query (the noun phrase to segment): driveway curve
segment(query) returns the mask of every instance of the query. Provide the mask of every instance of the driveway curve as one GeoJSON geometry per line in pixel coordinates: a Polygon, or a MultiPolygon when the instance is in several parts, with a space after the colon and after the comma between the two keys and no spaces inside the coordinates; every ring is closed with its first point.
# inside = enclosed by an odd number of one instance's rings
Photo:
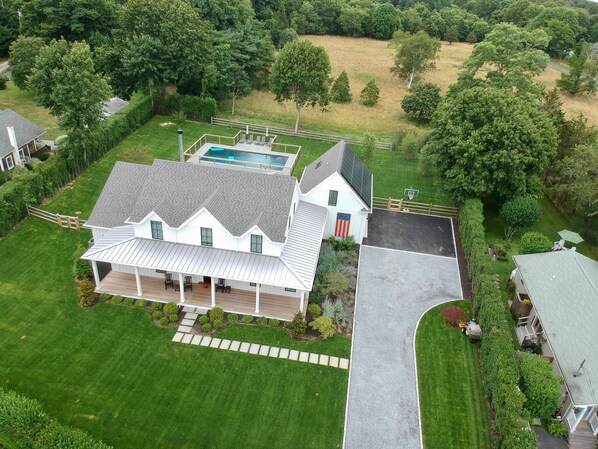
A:
{"type": "Polygon", "coordinates": [[[374,247],[361,246],[350,375],[344,438],[344,448],[349,449],[397,449],[417,449],[421,448],[419,414],[414,347],[414,335],[420,317],[430,308],[446,301],[461,298],[458,264],[455,258],[374,247]]]}

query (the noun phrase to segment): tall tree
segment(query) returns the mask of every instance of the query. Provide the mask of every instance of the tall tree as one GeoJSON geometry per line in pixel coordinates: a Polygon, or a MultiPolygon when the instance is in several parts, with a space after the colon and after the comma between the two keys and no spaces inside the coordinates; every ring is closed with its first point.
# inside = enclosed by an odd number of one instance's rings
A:
{"type": "Polygon", "coordinates": [[[35,61],[39,53],[44,46],[43,39],[36,37],[29,37],[21,36],[10,45],[10,55],[11,77],[16,86],[22,89],[27,89],[27,78],[32,72],[35,65],[35,61]]]}
{"type": "Polygon", "coordinates": [[[376,7],[372,15],[370,29],[373,37],[379,39],[390,39],[397,30],[400,29],[401,24],[399,14],[393,5],[388,3],[382,3],[376,7]]]}
{"type": "Polygon", "coordinates": [[[19,34],[19,27],[18,4],[16,0],[2,0],[0,3],[0,55],[7,55],[11,42],[15,40],[19,34]]]}
{"type": "Polygon", "coordinates": [[[557,137],[552,121],[533,104],[507,90],[485,87],[474,87],[455,94],[440,105],[434,116],[435,127],[425,148],[426,157],[438,168],[446,189],[458,201],[470,196],[483,197],[487,196],[503,199],[530,192],[533,178],[542,170],[556,153],[557,137]]]}
{"type": "Polygon", "coordinates": [[[459,28],[455,25],[451,25],[453,26],[448,27],[444,35],[444,40],[448,41],[450,46],[453,42],[457,42],[459,39],[459,28]]]}
{"type": "Polygon", "coordinates": [[[542,30],[529,31],[510,24],[501,23],[495,26],[482,42],[476,44],[472,53],[463,65],[461,80],[472,79],[482,71],[486,72],[485,81],[492,86],[507,89],[515,88],[518,92],[523,94],[532,93],[540,97],[541,91],[533,82],[532,77],[539,75],[543,72],[548,61],[548,55],[542,50],[548,43],[548,35],[542,30]]]}
{"type": "Polygon", "coordinates": [[[414,85],[411,94],[405,96],[401,104],[404,111],[408,114],[417,119],[428,121],[432,119],[433,114],[437,108],[441,101],[440,88],[436,85],[432,83],[419,83],[414,85]]]}
{"type": "Polygon", "coordinates": [[[253,18],[255,14],[250,0],[237,0],[233,2],[229,0],[192,0],[191,4],[195,7],[205,20],[210,21],[216,30],[222,30],[233,29],[246,23],[253,18]]]}
{"type": "Polygon", "coordinates": [[[339,76],[334,82],[331,89],[330,93],[332,101],[339,103],[347,103],[351,101],[352,95],[350,89],[349,79],[347,73],[343,70],[339,76]]]}
{"type": "Polygon", "coordinates": [[[308,40],[299,40],[287,44],[281,51],[272,68],[271,88],[278,102],[282,102],[291,100],[295,102],[297,112],[294,130],[298,132],[301,111],[304,106],[325,106],[329,103],[328,92],[328,87],[331,68],[329,58],[324,48],[315,46],[308,40]]]}
{"type": "Polygon", "coordinates": [[[441,46],[440,39],[430,37],[425,31],[420,31],[413,35],[400,32],[396,33],[392,40],[399,46],[395,55],[395,63],[391,70],[393,74],[404,79],[409,91],[414,80],[419,78],[426,72],[435,68],[435,59],[437,59],[441,46]]]}

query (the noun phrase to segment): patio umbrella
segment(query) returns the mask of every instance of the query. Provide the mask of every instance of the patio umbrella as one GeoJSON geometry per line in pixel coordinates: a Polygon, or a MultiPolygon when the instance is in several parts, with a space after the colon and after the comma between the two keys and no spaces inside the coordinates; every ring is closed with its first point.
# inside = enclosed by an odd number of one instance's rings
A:
{"type": "Polygon", "coordinates": [[[568,230],[565,229],[558,232],[561,238],[565,240],[574,244],[577,244],[583,242],[584,240],[578,233],[568,230]]]}

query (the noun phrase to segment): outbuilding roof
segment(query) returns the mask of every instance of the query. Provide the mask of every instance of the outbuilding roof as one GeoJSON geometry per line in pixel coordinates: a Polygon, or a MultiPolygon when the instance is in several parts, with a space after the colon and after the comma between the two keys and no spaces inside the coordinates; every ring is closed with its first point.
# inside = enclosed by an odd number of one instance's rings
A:
{"type": "Polygon", "coordinates": [[[13,151],[8,134],[7,127],[13,125],[18,147],[21,147],[45,133],[45,130],[36,125],[10,109],[0,111],[0,158],[13,151]]]}
{"type": "Polygon", "coordinates": [[[104,102],[103,111],[103,116],[108,117],[118,112],[124,108],[129,105],[129,102],[122,99],[118,97],[114,97],[104,102]]]}
{"type": "Polygon", "coordinates": [[[341,140],[316,160],[305,168],[300,184],[301,191],[305,194],[336,172],[340,174],[352,188],[370,210],[372,206],[372,197],[373,179],[372,175],[362,162],[351,149],[347,141],[341,140]]]}
{"type": "Polygon", "coordinates": [[[553,350],[555,358],[561,369],[572,400],[577,405],[598,404],[598,352],[595,346],[598,336],[598,262],[570,249],[545,253],[522,255],[513,257],[541,323],[546,338],[553,350]],[[583,361],[583,368],[579,370],[583,361]]]}

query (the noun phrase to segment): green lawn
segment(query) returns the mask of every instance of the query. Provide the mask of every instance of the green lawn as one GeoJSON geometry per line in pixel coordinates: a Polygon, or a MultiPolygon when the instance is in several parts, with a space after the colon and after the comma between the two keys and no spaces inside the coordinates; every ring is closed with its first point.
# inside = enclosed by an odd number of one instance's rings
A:
{"type": "Polygon", "coordinates": [[[66,132],[60,130],[56,117],[51,116],[47,109],[36,105],[33,99],[33,95],[29,92],[21,90],[14,85],[12,81],[7,82],[7,89],[0,92],[0,110],[10,108],[35,124],[46,130],[46,132],[41,139],[53,140],[66,132]]]}
{"type": "Polygon", "coordinates": [[[443,449],[466,448],[487,449],[491,448],[488,416],[477,354],[477,345],[473,344],[457,329],[448,327],[440,314],[441,310],[448,306],[455,305],[461,307],[470,316],[469,302],[456,301],[433,308],[421,319],[416,336],[416,348],[421,415],[424,449],[443,449]]]}
{"type": "MultiPolygon", "coordinates": [[[[47,412],[64,424],[81,428],[119,449],[136,448],[290,448],[332,448],[341,446],[348,372],[343,370],[177,344],[170,342],[175,330],[159,328],[153,324],[147,311],[103,304],[87,309],[79,309],[71,273],[72,255],[78,243],[83,244],[90,236],[88,232],[67,230],[33,218],[29,218],[0,242],[0,260],[5,261],[0,272],[0,351],[0,384],[39,401],[47,412]]],[[[347,344],[338,344],[344,354],[347,344]]]]}

